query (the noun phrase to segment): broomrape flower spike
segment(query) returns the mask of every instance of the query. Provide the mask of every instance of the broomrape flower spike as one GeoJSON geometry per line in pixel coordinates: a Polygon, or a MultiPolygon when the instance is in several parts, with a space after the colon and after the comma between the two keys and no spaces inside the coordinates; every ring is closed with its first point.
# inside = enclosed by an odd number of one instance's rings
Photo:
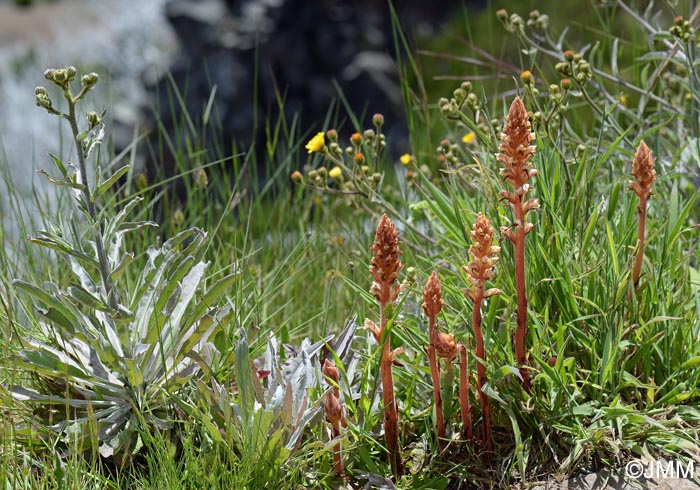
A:
{"type": "Polygon", "coordinates": [[[515,276],[517,299],[517,324],[514,341],[517,361],[520,366],[523,387],[529,394],[531,386],[530,377],[527,368],[526,346],[527,330],[527,305],[525,267],[525,238],[535,225],[527,222],[528,211],[539,208],[538,199],[527,200],[526,196],[530,188],[528,181],[538,173],[530,161],[535,152],[535,147],[529,144],[535,140],[524,104],[517,96],[510,107],[504,129],[501,135],[501,144],[497,158],[504,166],[500,172],[503,177],[513,188],[513,192],[500,190],[501,197],[508,202],[513,211],[514,219],[513,229],[502,227],[501,231],[515,246],[515,276]]]}
{"type": "MultiPolygon", "coordinates": [[[[467,273],[471,288],[463,291],[474,303],[473,307],[472,320],[476,345],[477,369],[477,385],[482,413],[482,434],[485,446],[488,452],[493,451],[493,446],[490,432],[490,399],[483,391],[483,387],[486,383],[485,352],[482,328],[481,306],[484,299],[502,293],[499,289],[494,288],[485,290],[486,283],[494,277],[494,267],[498,260],[497,255],[500,251],[500,247],[493,245],[494,239],[494,230],[490,222],[483,214],[479,214],[473,226],[471,235],[474,242],[468,250],[473,260],[462,269],[467,273]]],[[[466,357],[464,357],[459,368],[466,371],[466,357]]],[[[460,400],[466,404],[466,393],[461,393],[460,400]]],[[[460,379],[466,378],[466,373],[460,372],[460,379]]],[[[466,390],[467,386],[460,386],[460,390],[466,390]]],[[[470,416],[463,421],[466,422],[470,421],[470,416]]],[[[462,383],[466,384],[466,380],[462,383]]]]}
{"type": "Polygon", "coordinates": [[[436,421],[435,424],[440,446],[442,446],[445,436],[445,426],[440,385],[440,367],[437,354],[438,344],[440,343],[439,334],[437,327],[437,317],[444,303],[442,296],[442,287],[437,272],[433,271],[424,288],[423,295],[423,309],[429,320],[429,345],[428,352],[434,396],[436,421]]]}
{"type": "Polygon", "coordinates": [[[325,138],[323,132],[318,132],[306,145],[305,147],[308,151],[309,154],[316,152],[322,152],[325,148],[325,138]]]}
{"type": "Polygon", "coordinates": [[[654,168],[654,159],[648,146],[642,141],[639,145],[634,157],[632,174],[635,180],[630,182],[630,187],[639,198],[639,202],[637,210],[639,216],[638,233],[638,244],[636,260],[633,272],[633,283],[635,291],[638,288],[644,252],[645,229],[647,206],[647,202],[652,192],[656,174],[654,168]]]}
{"type": "MultiPolygon", "coordinates": [[[[347,425],[344,416],[342,407],[339,400],[340,392],[338,384],[339,382],[339,372],[334,363],[325,358],[322,371],[328,382],[332,387],[326,398],[324,407],[327,421],[331,424],[333,439],[338,439],[341,434],[341,426],[346,427],[347,425]]],[[[339,441],[334,444],[333,449],[334,467],[337,477],[344,478],[341,450],[341,444],[339,441]]]]}
{"type": "Polygon", "coordinates": [[[364,323],[373,333],[382,350],[380,365],[380,370],[384,400],[384,426],[386,442],[393,476],[398,479],[404,472],[398,445],[398,409],[394,394],[394,387],[392,369],[393,359],[402,351],[398,348],[392,352],[390,334],[385,332],[387,324],[387,308],[394,303],[400,291],[400,285],[398,281],[398,273],[403,267],[399,257],[401,253],[399,246],[399,236],[398,232],[386,214],[381,218],[375,234],[374,242],[371,248],[373,255],[370,271],[374,280],[371,286],[370,291],[377,300],[380,306],[380,325],[370,321],[364,323]]]}

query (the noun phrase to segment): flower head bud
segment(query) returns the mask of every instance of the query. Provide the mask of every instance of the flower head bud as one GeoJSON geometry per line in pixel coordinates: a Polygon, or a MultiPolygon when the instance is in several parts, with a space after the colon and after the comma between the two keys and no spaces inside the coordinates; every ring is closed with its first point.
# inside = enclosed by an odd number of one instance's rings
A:
{"type": "Polygon", "coordinates": [[[440,141],[440,146],[438,149],[438,151],[443,150],[441,151],[448,152],[450,148],[450,143],[449,139],[445,138],[440,141]]]}
{"type": "Polygon", "coordinates": [[[467,92],[460,88],[454,90],[453,95],[455,99],[458,103],[461,103],[465,98],[467,94],[467,92]]]}
{"type": "Polygon", "coordinates": [[[379,173],[374,172],[372,176],[372,181],[376,184],[377,184],[381,181],[382,175],[379,173]]]}
{"type": "Polygon", "coordinates": [[[476,94],[472,92],[473,93],[469,93],[466,99],[466,103],[469,108],[474,112],[476,112],[479,110],[480,106],[478,102],[478,98],[476,94]]]}
{"type": "Polygon", "coordinates": [[[400,161],[404,166],[408,166],[411,162],[412,160],[412,156],[408,153],[406,153],[402,155],[401,154],[400,161]]]}
{"type": "Polygon", "coordinates": [[[563,52],[564,59],[568,62],[572,62],[574,59],[574,52],[571,50],[567,50],[563,52]]]}
{"type": "Polygon", "coordinates": [[[384,117],[383,115],[379,113],[375,113],[372,118],[373,122],[373,123],[377,128],[381,128],[384,124],[384,117]]]}
{"type": "Polygon", "coordinates": [[[356,132],[351,135],[350,140],[353,146],[360,146],[362,143],[362,136],[361,134],[356,132]]]}
{"type": "Polygon", "coordinates": [[[326,178],[328,174],[328,170],[324,167],[319,167],[317,170],[319,176],[323,178],[326,178]]]}
{"type": "Polygon", "coordinates": [[[336,142],[331,142],[328,146],[329,152],[335,155],[342,155],[342,151],[339,146],[336,142]]]}
{"type": "Polygon", "coordinates": [[[99,75],[96,73],[92,72],[81,77],[81,85],[87,89],[91,88],[96,85],[99,80],[99,75]]]}
{"type": "Polygon", "coordinates": [[[94,111],[90,111],[86,116],[88,123],[90,129],[93,129],[103,122],[101,116],[94,111]]]}
{"type": "Polygon", "coordinates": [[[580,63],[582,60],[583,59],[581,54],[580,53],[576,53],[573,58],[573,62],[576,63],[580,63]]]}
{"type": "Polygon", "coordinates": [[[375,137],[375,131],[371,129],[368,129],[364,131],[364,138],[370,141],[373,141],[375,137]]]}
{"type": "Polygon", "coordinates": [[[534,79],[532,73],[528,70],[526,70],[521,73],[520,77],[523,83],[527,85],[531,85],[534,83],[534,79]]]}
{"type": "Polygon", "coordinates": [[[507,23],[509,17],[507,11],[504,9],[499,9],[496,13],[497,18],[503,23],[507,23]]]}
{"type": "Polygon", "coordinates": [[[468,94],[469,93],[472,91],[472,85],[470,81],[464,81],[460,86],[460,87],[464,92],[468,94]]]}
{"type": "Polygon", "coordinates": [[[570,90],[571,88],[571,80],[568,78],[563,78],[560,83],[561,88],[566,91],[570,90]]]}
{"type": "Polygon", "coordinates": [[[39,86],[35,88],[35,96],[41,96],[48,97],[48,93],[45,87],[41,86],[39,86]]]}
{"type": "Polygon", "coordinates": [[[334,129],[330,129],[326,131],[326,136],[330,142],[335,143],[337,143],[338,139],[338,134],[336,130],[334,129]]]}
{"type": "Polygon", "coordinates": [[[363,153],[359,152],[358,152],[356,153],[355,153],[353,158],[354,158],[355,163],[359,165],[363,165],[365,162],[365,157],[363,153]]]}
{"type": "Polygon", "coordinates": [[[319,174],[317,170],[312,170],[308,172],[308,175],[309,179],[314,180],[316,180],[319,176],[319,174]]]}
{"type": "Polygon", "coordinates": [[[684,19],[683,18],[681,15],[679,15],[674,18],[674,24],[678,26],[682,26],[683,24],[684,19]]]}
{"type": "Polygon", "coordinates": [[[291,174],[291,180],[296,184],[303,184],[303,176],[299,170],[295,171],[291,174]]]}
{"type": "Polygon", "coordinates": [[[342,178],[342,170],[339,166],[335,166],[329,171],[328,175],[332,178],[337,181],[342,178]]]}

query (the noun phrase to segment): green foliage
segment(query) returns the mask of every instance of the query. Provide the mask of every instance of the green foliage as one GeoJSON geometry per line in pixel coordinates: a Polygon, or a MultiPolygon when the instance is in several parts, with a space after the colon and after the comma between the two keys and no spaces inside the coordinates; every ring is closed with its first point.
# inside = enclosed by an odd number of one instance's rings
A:
{"type": "MultiPolygon", "coordinates": [[[[79,162],[52,155],[59,176],[50,179],[71,191],[82,219],[73,219],[67,199],[55,209],[43,207],[44,230],[30,239],[45,251],[17,247],[17,257],[1,253],[2,274],[1,403],[8,408],[0,414],[0,471],[19,487],[201,488],[337,488],[345,483],[333,477],[332,443],[321,412],[328,383],[320,377],[319,363],[326,355],[336,363],[346,422],[339,439],[349,484],[404,488],[503,487],[548,475],[559,478],[604,465],[619,469],[629,458],[697,458],[700,391],[700,276],[698,272],[698,152],[696,48],[692,25],[671,20],[679,12],[637,12],[622,2],[585,4],[590,23],[562,26],[553,12],[505,12],[479,23],[489,40],[466,45],[467,59],[448,53],[426,55],[459,64],[459,74],[501,77],[497,80],[429,80],[424,61],[411,54],[411,41],[396,23],[395,38],[411,139],[405,158],[393,163],[378,138],[356,145],[350,161],[336,150],[307,154],[303,147],[312,138],[285,121],[269,122],[266,162],[228,148],[209,154],[200,144],[216,134],[216,112],[184,115],[178,126],[186,140],[182,147],[162,132],[151,154],[175,160],[178,176],[149,183],[115,161],[90,173],[85,160],[104,161],[102,115],[89,115],[87,129],[73,131],[79,162]],[[446,304],[438,318],[439,328],[469,346],[471,307],[463,293],[471,224],[481,211],[498,227],[512,224],[497,192],[504,188],[495,154],[513,89],[522,96],[537,136],[531,194],[541,202],[526,247],[531,395],[522,390],[511,340],[517,310],[513,249],[505,239],[492,283],[504,293],[485,302],[482,312],[488,382],[483,391],[491,398],[494,453],[484,459],[482,445],[462,440],[454,365],[445,368],[441,381],[448,425],[445,445],[435,440],[432,389],[427,358],[428,330],[421,306],[423,281],[438,269],[446,304]],[[383,436],[379,356],[371,332],[351,326],[332,343],[332,336],[347,317],[378,319],[369,272],[371,233],[381,213],[388,213],[401,229],[406,274],[398,303],[387,310],[393,348],[404,348],[393,369],[401,423],[399,439],[408,474],[392,482],[383,436]],[[640,287],[635,289],[630,275],[637,251],[637,199],[628,189],[633,152],[643,138],[657,158],[655,192],[650,201],[640,287]],[[183,182],[188,201],[179,203],[167,187],[174,181],[183,182]],[[290,190],[287,179],[303,163],[302,185],[290,190]],[[134,457],[139,464],[114,470],[111,465],[134,457]],[[353,156],[360,151],[370,164],[366,174],[353,156]],[[113,456],[84,458],[85,450],[113,456]]],[[[36,91],[38,105],[65,119],[71,117],[71,71],[51,72],[70,109],[63,113],[44,90],[36,91]]],[[[325,127],[351,132],[363,129],[329,117],[325,127]]],[[[469,393],[477,439],[480,420],[477,392],[469,393]]],[[[469,357],[471,387],[476,385],[474,356],[469,357]]],[[[182,100],[178,87],[171,87],[173,106],[182,100]]]]}

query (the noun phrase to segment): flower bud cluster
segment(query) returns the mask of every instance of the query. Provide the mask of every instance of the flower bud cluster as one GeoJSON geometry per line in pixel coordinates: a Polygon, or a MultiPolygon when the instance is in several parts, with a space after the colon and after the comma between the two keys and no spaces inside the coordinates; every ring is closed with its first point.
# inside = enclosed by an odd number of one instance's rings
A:
{"type": "MultiPolygon", "coordinates": [[[[563,53],[564,61],[558,63],[554,66],[558,72],[567,79],[572,78],[582,85],[591,79],[593,74],[592,69],[587,61],[578,53],[574,54],[572,50],[568,50],[563,53]]],[[[564,88],[564,84],[562,80],[562,88],[564,88]]],[[[565,84],[570,86],[569,83],[565,84]]]]}
{"type": "Polygon", "coordinates": [[[695,31],[691,24],[689,20],[685,20],[682,16],[677,16],[674,20],[674,25],[668,31],[675,37],[685,42],[688,42],[694,39],[695,35],[695,31]]]}

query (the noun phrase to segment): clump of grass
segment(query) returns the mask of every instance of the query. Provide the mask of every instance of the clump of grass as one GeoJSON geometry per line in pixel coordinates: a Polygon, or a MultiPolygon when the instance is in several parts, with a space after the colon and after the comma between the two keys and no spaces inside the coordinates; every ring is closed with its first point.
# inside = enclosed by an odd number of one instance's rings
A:
{"type": "Polygon", "coordinates": [[[523,388],[529,393],[531,389],[530,375],[527,368],[528,362],[526,352],[527,328],[527,298],[525,268],[525,238],[535,225],[527,221],[528,212],[539,207],[538,199],[527,199],[527,194],[530,189],[528,181],[538,173],[530,161],[535,152],[535,147],[529,144],[535,140],[525,106],[520,98],[516,97],[510,107],[501,138],[500,151],[497,158],[504,166],[500,172],[504,179],[513,187],[513,191],[501,190],[500,194],[509,204],[512,209],[514,218],[513,229],[504,226],[501,231],[515,246],[515,275],[517,299],[517,325],[514,339],[516,358],[519,365],[523,388]]]}
{"type": "Polygon", "coordinates": [[[635,291],[639,285],[641,270],[644,254],[645,231],[647,212],[647,203],[653,189],[653,186],[656,176],[654,168],[654,160],[650,150],[643,140],[637,148],[633,161],[633,169],[632,174],[635,180],[630,182],[630,187],[639,198],[639,203],[637,207],[637,211],[639,218],[638,229],[637,252],[635,264],[633,271],[633,283],[635,291]]]}
{"type": "MultiPolygon", "coordinates": [[[[483,390],[486,380],[486,370],[485,363],[486,355],[482,327],[481,307],[484,300],[492,296],[501,294],[500,290],[495,288],[485,289],[486,282],[492,279],[495,274],[494,267],[498,260],[499,247],[494,245],[494,230],[489,220],[483,214],[479,214],[474,224],[471,234],[474,242],[469,251],[473,259],[464,269],[471,284],[471,288],[463,291],[473,302],[472,322],[476,344],[477,370],[477,384],[482,414],[482,435],[485,447],[489,452],[493,451],[490,422],[491,414],[490,401],[488,396],[483,390]]],[[[465,359],[462,364],[466,364],[466,353],[462,352],[465,359]]]]}
{"type": "Polygon", "coordinates": [[[395,398],[392,366],[394,358],[401,353],[401,348],[391,351],[391,328],[389,324],[389,312],[397,298],[400,291],[400,285],[398,281],[398,273],[404,267],[399,257],[401,253],[399,246],[399,234],[386,214],[382,216],[376,231],[374,242],[371,248],[373,255],[370,271],[374,279],[370,291],[380,304],[380,325],[368,321],[368,326],[373,333],[382,350],[381,355],[380,366],[384,404],[384,426],[386,442],[393,475],[398,479],[403,473],[403,467],[398,442],[398,408],[395,398]]]}

